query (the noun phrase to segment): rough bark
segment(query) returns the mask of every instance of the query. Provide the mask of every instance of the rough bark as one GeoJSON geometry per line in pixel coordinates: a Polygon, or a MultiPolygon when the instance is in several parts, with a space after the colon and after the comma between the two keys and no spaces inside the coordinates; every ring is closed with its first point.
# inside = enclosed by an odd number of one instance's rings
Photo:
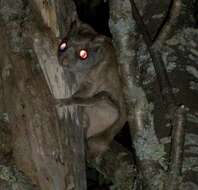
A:
{"type": "MultiPolygon", "coordinates": [[[[144,32],[138,25],[140,20],[134,20],[134,7],[131,7],[129,1],[125,1],[121,3],[118,1],[110,1],[110,27],[113,37],[114,44],[117,51],[117,55],[120,66],[121,75],[123,79],[125,96],[128,108],[129,123],[131,128],[131,133],[134,147],[139,164],[137,167],[139,167],[143,176],[145,188],[150,189],[174,189],[183,188],[181,181],[181,174],[184,146],[184,130],[185,110],[183,106],[177,107],[175,99],[180,103],[180,99],[176,98],[167,76],[166,70],[168,60],[163,59],[166,57],[165,48],[166,40],[178,32],[182,35],[181,31],[175,30],[181,27],[185,28],[187,21],[181,22],[182,19],[187,18],[189,3],[177,1],[173,1],[167,13],[165,21],[162,20],[163,24],[158,23],[156,27],[152,28],[154,21],[150,21],[143,25],[144,32]],[[161,107],[157,114],[153,115],[152,109],[148,109],[149,105],[153,105],[154,101],[150,101],[153,85],[149,87],[149,73],[144,72],[144,66],[148,71],[151,58],[155,65],[155,69],[160,87],[158,87],[158,95],[153,97],[156,98],[154,107],[158,107],[157,102],[161,107]],[[166,126],[170,125],[170,121],[174,127],[172,131],[172,143],[170,159],[170,166],[162,161],[168,158],[165,152],[165,146],[158,140],[159,134],[164,134],[166,126]],[[161,120],[156,119],[164,107],[164,103],[167,105],[166,114],[160,117],[161,120]],[[150,48],[157,38],[157,46],[150,48]],[[140,34],[146,35],[147,39],[142,40],[140,34]],[[145,43],[147,44],[147,49],[141,49],[145,43]],[[160,98],[158,97],[161,90],[163,96],[160,98]],[[146,76],[141,75],[142,70],[146,76]],[[152,29],[153,34],[149,33],[152,29]],[[165,47],[159,46],[159,43],[165,47]],[[158,128],[163,129],[160,132],[158,128]],[[157,67],[161,64],[161,68],[157,67]],[[144,65],[141,64],[143,60],[144,65]],[[169,124],[163,122],[169,122],[169,124]],[[159,149],[156,147],[162,147],[159,149]],[[163,66],[165,62],[165,67],[163,66]]],[[[156,2],[145,2],[141,1],[136,3],[144,20],[156,20],[157,16],[153,14],[152,9],[156,2]],[[150,15],[144,16],[148,10],[150,15]],[[142,2],[144,6],[140,7],[142,2]],[[147,10],[143,9],[147,6],[147,10]]],[[[180,50],[176,49],[174,56],[180,55],[180,50]]],[[[189,18],[189,26],[193,25],[189,18]]],[[[181,62],[185,63],[185,57],[181,62]]],[[[175,64],[180,65],[179,60],[175,64]]]]}
{"type": "Polygon", "coordinates": [[[138,78],[140,77],[137,68],[136,56],[135,52],[137,45],[141,40],[140,35],[137,31],[137,27],[135,22],[132,18],[132,14],[130,2],[126,0],[122,3],[118,1],[110,1],[111,17],[110,24],[110,28],[113,36],[115,48],[116,48],[117,52],[118,61],[120,65],[121,74],[123,81],[123,85],[128,111],[128,118],[130,126],[134,149],[135,149],[139,165],[140,171],[144,178],[145,187],[148,188],[152,187],[158,189],[161,184],[161,180],[159,180],[163,175],[163,169],[161,165],[163,162],[163,157],[165,153],[163,145],[159,143],[154,128],[153,120],[153,116],[150,114],[151,110],[151,106],[148,102],[144,91],[142,87],[140,86],[138,78]]]}
{"type": "Polygon", "coordinates": [[[16,169],[17,168],[12,167],[8,167],[0,165],[0,189],[7,190],[39,190],[38,186],[32,184],[31,180],[21,172],[16,169]]]}
{"type": "MultiPolygon", "coordinates": [[[[1,31],[3,38],[0,44],[5,47],[2,53],[4,60],[1,67],[3,75],[4,99],[6,106],[6,113],[8,113],[12,130],[13,144],[13,155],[16,166],[32,179],[33,183],[38,184],[41,189],[86,189],[84,150],[84,141],[82,129],[76,124],[77,121],[74,109],[69,111],[59,108],[58,113],[61,117],[57,121],[57,111],[55,110],[54,97],[51,96],[42,72],[38,63],[40,60],[39,53],[36,55],[33,48],[32,42],[37,39],[34,34],[44,30],[46,35],[52,36],[57,33],[57,19],[55,19],[53,13],[51,19],[48,17],[51,12],[55,13],[56,8],[54,4],[50,4],[50,12],[46,13],[49,20],[47,22],[49,30],[41,22],[36,22],[35,18],[38,18],[38,14],[39,10],[31,9],[27,1],[18,1],[14,3],[11,1],[2,1],[1,8],[2,23],[1,31]],[[49,27],[53,27],[51,31],[49,27]]],[[[60,96],[70,92],[64,87],[60,91],[60,96]]],[[[49,58],[51,62],[55,61],[49,57],[45,57],[44,61],[49,58]]],[[[56,57],[54,48],[52,56],[56,57]]],[[[56,58],[54,66],[58,65],[56,58]]],[[[53,93],[56,97],[57,94],[53,93]]]]}

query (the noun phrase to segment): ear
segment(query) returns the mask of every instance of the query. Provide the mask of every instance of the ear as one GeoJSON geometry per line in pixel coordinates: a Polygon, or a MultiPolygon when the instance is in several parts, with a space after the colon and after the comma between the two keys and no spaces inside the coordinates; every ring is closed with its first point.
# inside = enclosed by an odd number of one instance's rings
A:
{"type": "Polygon", "coordinates": [[[89,33],[87,34],[97,35],[97,31],[96,33],[95,31],[92,27],[87,24],[81,22],[79,26],[79,32],[80,34],[84,34],[89,33]]]}

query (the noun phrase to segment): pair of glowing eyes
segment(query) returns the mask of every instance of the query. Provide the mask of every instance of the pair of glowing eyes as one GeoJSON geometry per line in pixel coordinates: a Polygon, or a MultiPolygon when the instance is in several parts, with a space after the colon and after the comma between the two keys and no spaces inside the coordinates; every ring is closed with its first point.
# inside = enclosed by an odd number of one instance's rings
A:
{"type": "MultiPolygon", "coordinates": [[[[88,58],[88,53],[86,49],[81,49],[79,52],[79,57],[84,60],[88,58]]],[[[61,51],[65,51],[67,48],[67,43],[65,42],[61,43],[59,46],[59,50],[61,51]]]]}

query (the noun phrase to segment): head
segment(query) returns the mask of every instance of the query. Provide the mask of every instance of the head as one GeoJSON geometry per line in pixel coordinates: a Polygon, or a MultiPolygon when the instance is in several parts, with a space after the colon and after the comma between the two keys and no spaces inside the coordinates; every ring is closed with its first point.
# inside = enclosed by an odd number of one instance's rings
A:
{"type": "Polygon", "coordinates": [[[66,38],[64,38],[61,42],[58,47],[58,56],[59,64],[69,71],[81,72],[89,70],[91,68],[97,64],[100,58],[100,56],[102,48],[102,43],[100,42],[104,42],[104,37],[99,35],[91,28],[87,25],[83,24],[77,25],[78,24],[73,24],[71,29],[66,38]]]}

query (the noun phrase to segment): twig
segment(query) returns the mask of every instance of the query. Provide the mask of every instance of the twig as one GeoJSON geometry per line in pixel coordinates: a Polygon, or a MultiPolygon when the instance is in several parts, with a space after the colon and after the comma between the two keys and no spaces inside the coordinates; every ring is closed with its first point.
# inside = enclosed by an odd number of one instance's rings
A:
{"type": "Polygon", "coordinates": [[[134,2],[134,0],[130,0],[132,7],[132,9],[133,15],[142,34],[149,51],[151,57],[153,61],[153,63],[156,73],[161,94],[162,94],[163,99],[166,103],[166,105],[172,105],[176,103],[172,90],[172,87],[164,64],[159,51],[159,47],[157,47],[157,44],[154,44],[144,23],[134,2]]]}
{"type": "Polygon", "coordinates": [[[154,39],[155,43],[158,43],[163,44],[163,43],[166,39],[167,37],[170,33],[171,29],[175,26],[176,26],[176,24],[178,20],[181,10],[181,4],[182,6],[181,0],[173,0],[171,4],[171,6],[166,19],[165,22],[156,35],[154,39]]]}

